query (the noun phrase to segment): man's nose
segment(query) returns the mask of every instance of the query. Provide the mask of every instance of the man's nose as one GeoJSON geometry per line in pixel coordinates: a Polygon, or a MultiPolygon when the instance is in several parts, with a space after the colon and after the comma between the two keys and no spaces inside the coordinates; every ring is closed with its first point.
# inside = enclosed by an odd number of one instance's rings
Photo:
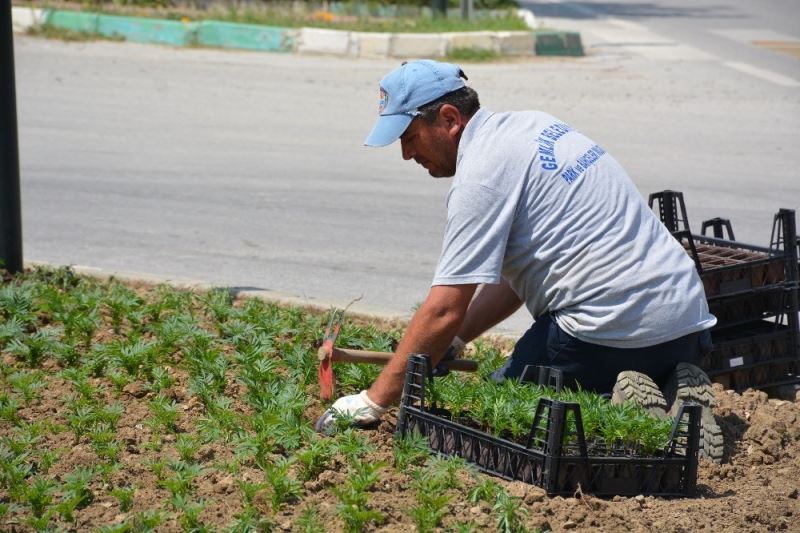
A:
{"type": "Polygon", "coordinates": [[[412,158],[414,154],[410,144],[405,142],[401,139],[401,146],[402,156],[404,160],[409,160],[412,158]]]}

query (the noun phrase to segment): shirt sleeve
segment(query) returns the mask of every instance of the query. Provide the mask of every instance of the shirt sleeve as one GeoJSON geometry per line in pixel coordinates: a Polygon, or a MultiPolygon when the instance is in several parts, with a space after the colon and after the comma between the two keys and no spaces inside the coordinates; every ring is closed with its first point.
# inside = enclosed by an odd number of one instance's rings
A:
{"type": "Polygon", "coordinates": [[[441,254],[432,285],[453,285],[479,283],[500,283],[504,255],[513,219],[513,207],[508,205],[505,195],[487,186],[473,183],[466,183],[455,186],[449,194],[447,207],[448,213],[441,254]]]}

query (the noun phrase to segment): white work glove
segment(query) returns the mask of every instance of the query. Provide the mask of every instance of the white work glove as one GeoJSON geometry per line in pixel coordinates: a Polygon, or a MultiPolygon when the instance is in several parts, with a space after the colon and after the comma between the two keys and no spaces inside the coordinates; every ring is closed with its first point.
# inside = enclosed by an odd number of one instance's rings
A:
{"type": "Polygon", "coordinates": [[[381,416],[387,409],[380,406],[373,402],[367,395],[366,389],[357,394],[345,396],[340,398],[320,417],[315,426],[316,431],[322,433],[328,433],[331,429],[337,417],[341,414],[352,418],[351,424],[358,427],[363,427],[378,422],[381,416]]]}
{"type": "Polygon", "coordinates": [[[433,376],[442,377],[449,375],[449,369],[444,365],[442,363],[446,361],[450,361],[460,359],[466,346],[466,344],[460,337],[456,336],[451,343],[444,356],[433,370],[432,372],[433,376]]]}

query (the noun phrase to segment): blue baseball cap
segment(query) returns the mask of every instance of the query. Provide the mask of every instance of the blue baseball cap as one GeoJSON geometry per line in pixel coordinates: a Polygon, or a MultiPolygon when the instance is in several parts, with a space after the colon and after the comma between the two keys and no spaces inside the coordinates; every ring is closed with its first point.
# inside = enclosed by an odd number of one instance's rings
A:
{"type": "Polygon", "coordinates": [[[466,76],[457,65],[429,60],[418,60],[405,63],[385,76],[380,83],[379,118],[364,144],[368,146],[385,146],[394,142],[402,135],[418,112],[419,108],[449,93],[464,87],[466,76]]]}

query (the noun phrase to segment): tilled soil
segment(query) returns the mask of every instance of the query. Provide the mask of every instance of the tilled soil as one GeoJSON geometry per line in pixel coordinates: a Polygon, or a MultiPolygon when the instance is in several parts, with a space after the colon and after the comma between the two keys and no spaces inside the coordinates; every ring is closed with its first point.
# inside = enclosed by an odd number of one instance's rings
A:
{"type": "MultiPolygon", "coordinates": [[[[600,499],[587,494],[549,498],[542,489],[519,482],[497,481],[512,495],[521,498],[528,513],[524,523],[529,530],[622,531],[800,531],[800,460],[800,393],[794,402],[771,399],[758,390],[739,394],[714,386],[718,402],[715,413],[725,433],[726,457],[722,465],[701,461],[698,477],[699,497],[688,499],[667,499],[645,496],[600,499]]],[[[133,508],[122,513],[117,500],[95,479],[93,490],[97,496],[89,506],[76,512],[76,523],[58,525],[64,530],[87,531],[123,522],[139,511],[167,508],[168,492],[160,486],[150,466],[153,461],[177,456],[173,446],[175,435],[165,435],[162,450],[150,449],[150,429],[145,423],[151,394],[135,383],[126,386],[119,398],[125,405],[125,413],[117,428],[125,446],[120,459],[123,467],[111,476],[112,486],[137,486],[133,508]]],[[[270,519],[277,531],[300,531],[299,518],[306,508],[315,507],[326,531],[344,531],[344,525],[337,513],[338,500],[331,489],[342,485],[346,477],[346,461],[339,456],[316,478],[306,482],[301,500],[284,505],[273,516],[265,492],[256,495],[256,506],[270,519]]],[[[211,467],[195,481],[195,495],[207,503],[201,520],[213,530],[224,530],[242,509],[242,495],[236,482],[263,480],[263,472],[244,465],[236,475],[211,467]]],[[[385,467],[369,495],[369,505],[385,517],[380,525],[372,524],[366,529],[386,532],[416,530],[408,511],[417,503],[408,473],[385,467]]],[[[454,491],[441,531],[452,529],[456,524],[471,523],[475,531],[496,530],[496,519],[487,503],[471,504],[465,495],[484,475],[463,473],[461,490],[454,491]]],[[[70,443],[63,434],[46,435],[38,445],[62,451],[50,474],[57,480],[78,466],[96,464],[97,458],[88,443],[70,443]]],[[[51,377],[39,400],[19,413],[24,420],[38,420],[46,417],[62,423],[63,399],[70,392],[67,383],[51,377]]],[[[380,426],[365,433],[377,450],[367,455],[367,460],[391,463],[396,410],[388,414],[380,426]]],[[[169,393],[178,403],[181,414],[179,426],[183,431],[194,424],[203,409],[198,400],[187,395],[183,386],[176,385],[169,393]]],[[[213,444],[200,447],[196,459],[206,466],[221,465],[232,458],[231,446],[213,444]]],[[[166,512],[158,531],[181,531],[177,516],[166,512]]],[[[317,402],[309,411],[309,423],[324,410],[317,402]]],[[[5,524],[3,530],[26,530],[25,526],[5,524]]],[[[228,394],[236,398],[238,384],[231,384],[228,394]]],[[[174,375],[179,385],[184,379],[178,369],[174,375]]]]}

